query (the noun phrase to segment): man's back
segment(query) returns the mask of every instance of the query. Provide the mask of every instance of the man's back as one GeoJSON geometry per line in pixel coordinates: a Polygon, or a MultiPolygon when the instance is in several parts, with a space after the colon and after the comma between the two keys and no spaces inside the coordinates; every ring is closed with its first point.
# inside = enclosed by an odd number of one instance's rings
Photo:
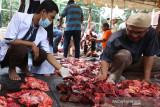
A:
{"type": "Polygon", "coordinates": [[[66,26],[65,31],[76,30],[81,30],[81,18],[83,17],[83,13],[81,7],[73,3],[74,4],[71,4],[67,6],[66,7],[63,11],[62,15],[63,15],[64,18],[66,15],[66,26]]]}

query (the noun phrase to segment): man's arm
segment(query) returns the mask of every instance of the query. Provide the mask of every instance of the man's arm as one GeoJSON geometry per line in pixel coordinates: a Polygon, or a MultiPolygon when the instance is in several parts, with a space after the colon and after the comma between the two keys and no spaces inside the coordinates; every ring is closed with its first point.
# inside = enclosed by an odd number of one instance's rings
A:
{"type": "Polygon", "coordinates": [[[51,65],[57,69],[63,78],[70,76],[73,76],[70,74],[74,72],[73,71],[67,68],[62,67],[62,65],[57,61],[53,55],[49,54],[47,54],[47,60],[51,65]]]}
{"type": "Polygon", "coordinates": [[[82,15],[81,20],[81,22],[82,24],[84,19],[82,15]]]}
{"type": "Polygon", "coordinates": [[[101,43],[107,41],[105,39],[101,39],[99,40],[95,40],[96,43],[101,43]]]}
{"type": "Polygon", "coordinates": [[[63,66],[57,61],[53,55],[49,54],[47,54],[47,61],[58,70],[63,66]]]}
{"type": "Polygon", "coordinates": [[[18,39],[14,40],[13,42],[9,43],[6,44],[11,45],[15,45],[22,44],[27,45],[27,46],[32,48],[34,55],[34,60],[36,60],[39,56],[39,49],[35,44],[34,42],[26,41],[18,39]]]}
{"type": "Polygon", "coordinates": [[[89,14],[87,27],[86,29],[90,29],[90,25],[92,17],[91,19],[91,8],[89,8],[89,14]]]}
{"type": "Polygon", "coordinates": [[[103,80],[107,78],[107,74],[109,67],[109,63],[104,60],[102,60],[101,63],[101,71],[100,75],[95,79],[98,79],[103,80]]]}
{"type": "Polygon", "coordinates": [[[150,77],[153,64],[154,58],[154,56],[144,56],[143,59],[144,75],[144,79],[142,80],[149,82],[150,82],[150,77]]]}
{"type": "Polygon", "coordinates": [[[97,40],[96,38],[91,38],[90,41],[95,41],[97,43],[101,43],[107,41],[105,39],[101,39],[97,40]]]}
{"type": "Polygon", "coordinates": [[[63,15],[62,17],[62,14],[59,21],[59,25],[57,26],[62,26],[63,15]]]}

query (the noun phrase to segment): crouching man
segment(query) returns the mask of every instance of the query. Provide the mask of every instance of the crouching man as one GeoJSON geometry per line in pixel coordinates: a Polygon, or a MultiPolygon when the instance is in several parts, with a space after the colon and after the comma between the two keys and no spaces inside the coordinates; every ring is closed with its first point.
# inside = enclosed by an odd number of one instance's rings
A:
{"type": "Polygon", "coordinates": [[[101,63],[102,67],[102,71],[100,75],[96,78],[102,79],[102,80],[107,78],[107,71],[110,71],[111,73],[107,80],[109,82],[115,83],[119,80],[122,73],[126,72],[135,72],[133,73],[140,72],[144,72],[143,80],[149,82],[150,82],[150,78],[151,72],[152,70],[152,73],[160,71],[160,65],[154,61],[160,61],[160,59],[156,57],[154,59],[154,55],[159,55],[160,51],[157,38],[155,29],[150,26],[151,22],[151,17],[148,15],[144,13],[138,13],[129,17],[126,24],[126,29],[124,29],[115,33],[110,36],[109,40],[108,40],[102,55],[101,63]]]}
{"type": "Polygon", "coordinates": [[[3,41],[1,42],[0,43],[0,60],[1,68],[3,68],[9,66],[9,75],[10,79],[15,80],[22,80],[16,72],[16,66],[18,66],[21,70],[25,72],[27,76],[33,76],[33,74],[27,69],[28,59],[28,53],[29,51],[33,53],[33,65],[35,66],[39,66],[46,60],[53,66],[57,69],[58,69],[62,77],[71,76],[70,72],[73,72],[69,69],[65,68],[59,63],[56,60],[50,53],[49,47],[49,43],[47,39],[47,33],[45,29],[44,28],[48,27],[53,21],[53,20],[58,12],[58,8],[56,4],[51,0],[44,0],[46,1],[42,2],[37,11],[36,14],[30,14],[17,12],[12,18],[8,26],[6,34],[3,41]]]}

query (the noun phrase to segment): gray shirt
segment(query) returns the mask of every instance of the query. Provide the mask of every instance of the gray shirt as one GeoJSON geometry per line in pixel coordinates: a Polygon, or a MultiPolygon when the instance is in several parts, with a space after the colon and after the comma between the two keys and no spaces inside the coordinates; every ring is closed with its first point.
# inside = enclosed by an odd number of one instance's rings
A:
{"type": "Polygon", "coordinates": [[[129,40],[126,34],[126,30],[124,29],[112,34],[107,42],[106,46],[103,52],[102,57],[102,58],[100,59],[105,60],[109,63],[111,62],[114,56],[118,51],[122,49],[126,49],[126,50],[130,51],[131,55],[132,55],[133,63],[137,62],[140,58],[142,54],[145,56],[152,56],[160,54],[160,50],[159,48],[158,41],[156,33],[156,30],[154,28],[150,28],[148,32],[146,33],[144,37],[139,40],[135,42],[129,40]]]}

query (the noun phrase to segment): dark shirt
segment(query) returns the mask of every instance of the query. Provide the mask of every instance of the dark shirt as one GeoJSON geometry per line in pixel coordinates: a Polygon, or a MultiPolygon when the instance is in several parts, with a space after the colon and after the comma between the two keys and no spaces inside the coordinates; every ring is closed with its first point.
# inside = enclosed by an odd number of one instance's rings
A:
{"type": "Polygon", "coordinates": [[[129,40],[126,34],[126,30],[124,29],[112,34],[107,42],[107,43],[102,55],[102,60],[104,60],[108,62],[109,63],[111,62],[114,56],[118,51],[122,49],[126,49],[126,50],[130,51],[131,55],[132,55],[133,63],[137,62],[140,58],[142,55],[143,54],[145,56],[151,56],[158,55],[160,53],[158,41],[156,34],[156,30],[154,28],[150,28],[148,32],[146,33],[144,37],[139,40],[135,42],[129,40]]]}

